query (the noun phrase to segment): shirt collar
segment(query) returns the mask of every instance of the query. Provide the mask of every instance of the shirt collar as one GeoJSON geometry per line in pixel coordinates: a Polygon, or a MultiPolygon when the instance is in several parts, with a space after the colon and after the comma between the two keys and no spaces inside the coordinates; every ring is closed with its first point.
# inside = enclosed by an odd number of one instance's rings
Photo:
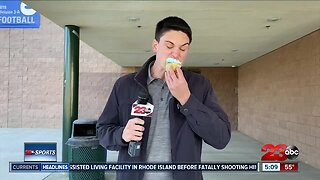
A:
{"type": "Polygon", "coordinates": [[[148,68],[148,72],[147,85],[152,84],[150,83],[156,79],[157,78],[152,77],[151,72],[151,68],[153,65],[155,61],[154,61],[150,63],[148,68]]]}

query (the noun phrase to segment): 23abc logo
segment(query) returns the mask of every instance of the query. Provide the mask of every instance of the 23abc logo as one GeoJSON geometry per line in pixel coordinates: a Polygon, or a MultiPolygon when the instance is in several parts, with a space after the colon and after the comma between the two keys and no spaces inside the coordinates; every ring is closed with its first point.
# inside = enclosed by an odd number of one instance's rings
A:
{"type": "Polygon", "coordinates": [[[261,158],[262,161],[285,161],[286,159],[290,159],[292,160],[297,158],[299,154],[299,149],[295,146],[293,145],[287,146],[284,144],[278,144],[275,146],[272,144],[266,144],[262,146],[261,150],[262,152],[266,152],[261,158]]]}

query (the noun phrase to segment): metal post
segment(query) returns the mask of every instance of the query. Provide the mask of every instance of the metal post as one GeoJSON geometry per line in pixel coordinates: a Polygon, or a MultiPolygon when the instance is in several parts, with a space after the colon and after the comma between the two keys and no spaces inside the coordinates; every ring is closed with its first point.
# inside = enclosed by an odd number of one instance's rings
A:
{"type": "Polygon", "coordinates": [[[63,99],[63,129],[62,136],[63,134],[62,146],[62,162],[69,162],[69,157],[70,151],[67,145],[65,144],[71,136],[72,126],[73,121],[78,118],[78,99],[79,77],[79,27],[71,25],[66,25],[64,29],[64,64],[63,99]]]}

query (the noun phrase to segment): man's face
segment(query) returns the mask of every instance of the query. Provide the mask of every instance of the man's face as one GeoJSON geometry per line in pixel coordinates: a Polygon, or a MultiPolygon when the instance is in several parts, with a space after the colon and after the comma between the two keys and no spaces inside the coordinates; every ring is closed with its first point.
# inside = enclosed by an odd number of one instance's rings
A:
{"type": "Polygon", "coordinates": [[[155,51],[156,55],[156,64],[164,69],[165,69],[165,65],[166,59],[170,57],[179,60],[183,64],[187,57],[189,49],[189,39],[187,35],[181,31],[177,31],[171,30],[172,31],[168,31],[160,38],[159,43],[157,40],[153,40],[152,47],[154,53],[155,51]]]}

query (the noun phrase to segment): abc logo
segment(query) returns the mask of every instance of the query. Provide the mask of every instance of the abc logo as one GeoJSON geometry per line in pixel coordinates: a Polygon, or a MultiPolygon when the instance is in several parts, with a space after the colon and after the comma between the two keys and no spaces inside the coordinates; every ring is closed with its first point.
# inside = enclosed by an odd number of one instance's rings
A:
{"type": "Polygon", "coordinates": [[[262,161],[284,161],[288,159],[292,160],[297,158],[299,155],[299,150],[297,147],[293,145],[287,146],[284,144],[278,144],[275,146],[272,144],[266,144],[262,146],[261,150],[262,152],[266,152],[261,158],[262,161]]]}
{"type": "Polygon", "coordinates": [[[297,158],[299,154],[299,149],[295,146],[291,145],[287,147],[285,151],[285,154],[287,158],[292,160],[297,158]]]}

